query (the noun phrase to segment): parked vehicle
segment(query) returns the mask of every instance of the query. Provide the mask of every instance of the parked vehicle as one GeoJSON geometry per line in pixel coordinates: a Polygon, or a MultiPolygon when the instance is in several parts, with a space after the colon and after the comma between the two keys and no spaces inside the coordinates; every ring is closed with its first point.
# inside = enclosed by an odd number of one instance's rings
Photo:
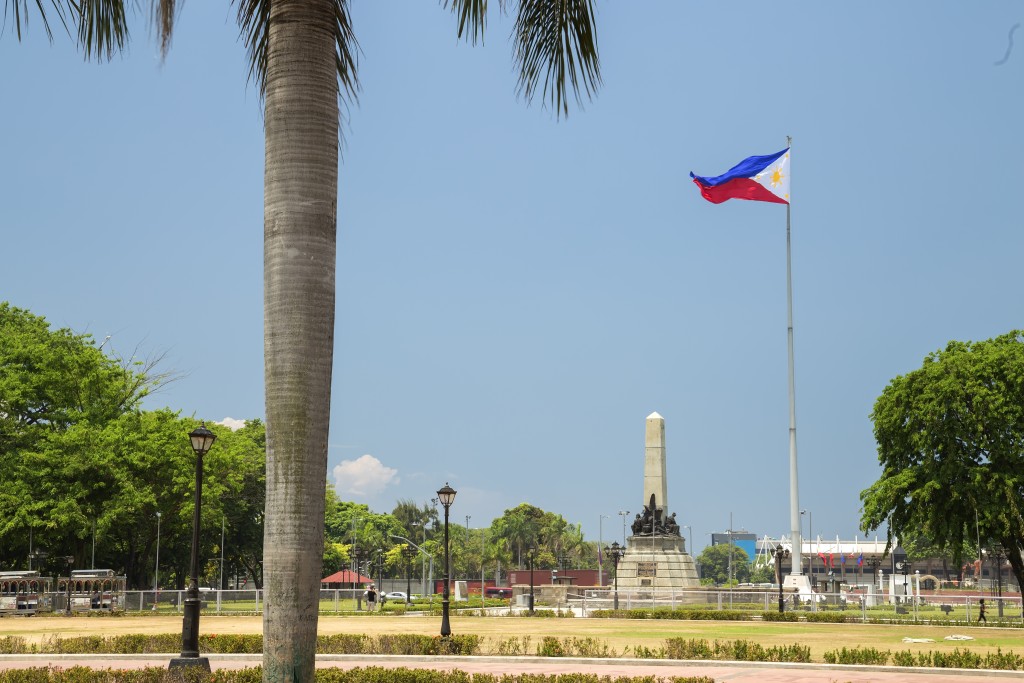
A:
{"type": "Polygon", "coordinates": [[[405,602],[408,602],[408,597],[405,592],[397,591],[387,592],[383,597],[388,601],[393,600],[405,602]]]}

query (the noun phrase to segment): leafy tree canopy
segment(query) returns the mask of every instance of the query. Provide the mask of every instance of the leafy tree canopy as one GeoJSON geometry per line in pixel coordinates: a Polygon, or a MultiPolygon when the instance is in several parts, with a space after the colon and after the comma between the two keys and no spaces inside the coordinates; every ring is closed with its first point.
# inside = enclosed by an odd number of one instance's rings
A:
{"type": "Polygon", "coordinates": [[[750,560],[746,552],[739,546],[723,543],[706,546],[697,558],[700,564],[702,580],[712,580],[716,584],[728,584],[730,576],[730,556],[731,558],[731,574],[734,582],[746,582],[750,580],[750,560]]]}
{"type": "Polygon", "coordinates": [[[981,342],[950,342],[945,349],[928,354],[921,368],[892,380],[875,403],[872,416],[882,475],[872,486],[862,492],[862,527],[869,532],[888,522],[888,541],[891,546],[895,537],[926,537],[934,547],[946,549],[958,564],[974,539],[993,540],[1005,549],[1018,582],[1024,580],[1021,549],[1024,544],[1024,518],[1021,507],[1024,500],[1024,333],[1018,330],[981,342]]]}
{"type": "Polygon", "coordinates": [[[64,431],[79,423],[103,424],[137,408],[143,397],[167,376],[153,373],[153,364],[128,365],[106,355],[95,345],[91,334],[77,334],[66,328],[52,330],[44,318],[12,306],[7,302],[0,302],[0,454],[34,446],[49,434],[64,431]]]}

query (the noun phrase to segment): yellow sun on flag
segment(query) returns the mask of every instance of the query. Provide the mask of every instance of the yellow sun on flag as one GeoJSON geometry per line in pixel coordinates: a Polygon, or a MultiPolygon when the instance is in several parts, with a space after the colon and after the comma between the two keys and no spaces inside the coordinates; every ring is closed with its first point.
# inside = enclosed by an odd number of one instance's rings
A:
{"type": "Polygon", "coordinates": [[[770,183],[773,188],[777,187],[782,184],[785,177],[782,171],[781,165],[773,169],[770,180],[770,183]]]}

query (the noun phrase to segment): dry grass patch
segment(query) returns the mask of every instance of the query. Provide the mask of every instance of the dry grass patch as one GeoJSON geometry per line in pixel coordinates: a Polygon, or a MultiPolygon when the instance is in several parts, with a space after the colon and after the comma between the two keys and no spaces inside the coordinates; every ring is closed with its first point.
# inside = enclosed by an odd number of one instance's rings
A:
{"type": "MultiPolygon", "coordinates": [[[[534,648],[547,636],[561,639],[592,638],[619,655],[639,646],[656,650],[663,647],[667,638],[719,640],[750,640],[766,647],[799,644],[810,647],[814,661],[822,661],[825,651],[842,648],[871,647],[882,650],[922,652],[964,649],[980,653],[993,652],[998,648],[1024,656],[1024,632],[1017,629],[931,626],[765,622],[736,622],[594,619],[554,619],[499,617],[465,617],[456,615],[452,619],[452,631],[457,634],[474,634],[482,637],[484,651],[495,651],[499,644],[513,638],[529,637],[534,648]],[[971,635],[972,641],[944,641],[945,637],[954,634],[971,635]],[[934,639],[934,643],[903,643],[903,637],[934,639]]],[[[37,643],[54,636],[149,634],[181,633],[181,616],[140,616],[10,617],[0,619],[0,636],[15,635],[37,643]]],[[[369,616],[320,616],[318,631],[322,634],[411,634],[437,635],[440,623],[439,617],[373,615],[369,616]]],[[[258,616],[224,616],[202,615],[201,632],[209,634],[262,634],[262,618],[258,616]]]]}

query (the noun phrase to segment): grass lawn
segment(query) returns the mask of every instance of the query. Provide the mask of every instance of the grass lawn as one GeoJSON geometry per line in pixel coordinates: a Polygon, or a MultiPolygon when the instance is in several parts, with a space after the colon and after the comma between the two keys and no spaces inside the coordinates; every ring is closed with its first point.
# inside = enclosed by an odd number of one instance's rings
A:
{"type": "MultiPolygon", "coordinates": [[[[631,656],[627,649],[638,645],[657,650],[670,637],[713,640],[752,640],[765,646],[802,644],[810,647],[814,661],[822,661],[824,651],[861,646],[894,651],[950,651],[957,648],[983,653],[1000,649],[1024,656],[1024,631],[1016,629],[934,626],[763,622],[739,622],[502,617],[466,617],[455,614],[451,621],[453,634],[478,634],[483,640],[482,648],[485,653],[496,651],[498,644],[511,638],[530,638],[530,655],[545,636],[561,638],[591,638],[606,645],[617,655],[631,656]],[[973,636],[971,641],[944,641],[943,637],[954,634],[973,636]],[[935,639],[934,643],[903,643],[903,637],[935,639]]],[[[48,616],[0,618],[0,636],[22,636],[34,643],[55,636],[181,633],[182,619],[177,615],[133,615],[123,616],[48,616]]],[[[320,616],[319,632],[323,634],[352,634],[413,633],[433,635],[439,632],[440,617],[374,615],[357,616],[320,616]]],[[[201,632],[211,634],[262,633],[262,618],[258,616],[215,616],[203,614],[200,624],[201,632]]]]}

